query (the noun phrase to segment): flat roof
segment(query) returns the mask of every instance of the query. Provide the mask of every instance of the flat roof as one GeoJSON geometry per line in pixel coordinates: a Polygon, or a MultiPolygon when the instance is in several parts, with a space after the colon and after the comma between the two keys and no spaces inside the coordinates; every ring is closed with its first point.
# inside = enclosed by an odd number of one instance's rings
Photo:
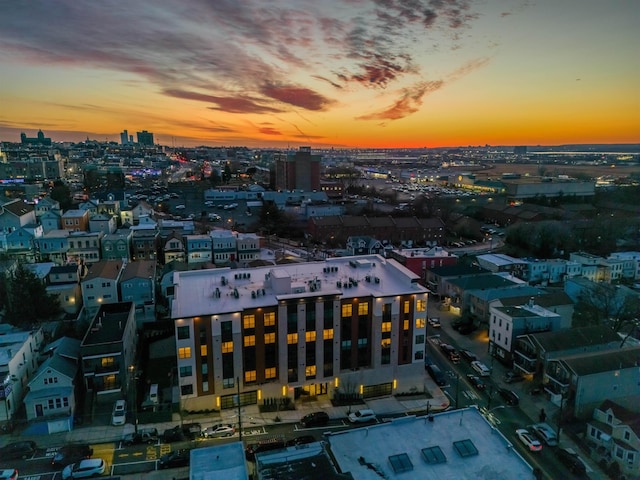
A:
{"type": "Polygon", "coordinates": [[[505,437],[486,420],[475,407],[432,414],[433,422],[426,417],[401,417],[388,422],[360,428],[325,434],[333,455],[342,472],[349,473],[359,480],[423,478],[467,480],[485,479],[498,480],[510,480],[516,478],[532,478],[532,468],[505,437]]]}
{"type": "Polygon", "coordinates": [[[101,305],[98,311],[92,320],[90,327],[87,331],[81,345],[84,346],[118,342],[122,340],[124,332],[126,328],[132,304],[132,302],[120,302],[122,303],[106,304],[101,305]]]}
{"type": "Polygon", "coordinates": [[[249,478],[249,473],[245,461],[243,444],[240,442],[234,442],[213,447],[209,447],[192,449],[190,453],[190,480],[232,480],[245,479],[249,478]]]}
{"type": "Polygon", "coordinates": [[[310,262],[235,269],[221,268],[174,272],[175,295],[172,304],[172,319],[185,318],[216,313],[221,314],[268,306],[277,305],[278,301],[295,297],[302,298],[339,295],[345,298],[382,297],[428,293],[427,289],[418,283],[420,277],[394,260],[386,259],[378,255],[331,258],[320,262],[310,262]]]}

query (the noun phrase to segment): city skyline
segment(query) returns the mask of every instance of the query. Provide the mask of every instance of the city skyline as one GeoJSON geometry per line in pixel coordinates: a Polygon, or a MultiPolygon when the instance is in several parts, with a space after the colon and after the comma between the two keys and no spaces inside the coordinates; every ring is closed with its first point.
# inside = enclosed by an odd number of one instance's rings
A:
{"type": "Polygon", "coordinates": [[[278,148],[301,145],[318,147],[411,148],[457,145],[531,145],[640,143],[640,62],[637,57],[639,9],[634,1],[621,0],[605,3],[594,0],[553,2],[549,0],[512,2],[491,0],[479,4],[470,0],[323,1],[279,0],[266,4],[256,1],[185,1],[84,3],[33,1],[28,9],[4,1],[5,26],[0,32],[0,58],[4,64],[0,92],[0,141],[19,141],[21,131],[33,137],[39,128],[55,141],[107,140],[119,142],[121,130],[154,132],[156,143],[168,145],[241,145],[278,148]]]}

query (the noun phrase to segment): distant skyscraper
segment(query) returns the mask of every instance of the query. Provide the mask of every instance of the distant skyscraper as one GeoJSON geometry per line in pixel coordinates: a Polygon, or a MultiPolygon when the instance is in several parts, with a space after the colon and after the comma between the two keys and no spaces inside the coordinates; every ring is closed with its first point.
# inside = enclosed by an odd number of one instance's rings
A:
{"type": "Polygon", "coordinates": [[[152,146],[154,145],[154,138],[153,133],[144,130],[141,132],[137,132],[137,143],[141,145],[152,146]]]}
{"type": "Polygon", "coordinates": [[[128,132],[126,129],[120,134],[121,144],[124,145],[125,145],[129,143],[129,137],[128,132]]]}
{"type": "Polygon", "coordinates": [[[320,191],[320,168],[321,156],[311,154],[311,147],[300,147],[298,152],[292,153],[282,153],[274,155],[275,163],[275,185],[277,190],[293,190],[316,191],[320,191]]]}

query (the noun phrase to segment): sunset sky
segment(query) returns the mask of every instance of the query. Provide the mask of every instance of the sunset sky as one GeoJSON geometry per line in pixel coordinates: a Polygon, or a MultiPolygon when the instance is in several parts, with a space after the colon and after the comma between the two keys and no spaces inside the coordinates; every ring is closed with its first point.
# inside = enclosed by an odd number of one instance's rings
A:
{"type": "Polygon", "coordinates": [[[56,141],[93,139],[119,141],[119,132],[152,131],[160,144],[268,147],[427,147],[469,145],[540,145],[575,143],[640,143],[640,4],[638,0],[92,0],[0,0],[2,23],[0,35],[0,141],[19,141],[21,131],[33,137],[39,128],[56,141]]]}

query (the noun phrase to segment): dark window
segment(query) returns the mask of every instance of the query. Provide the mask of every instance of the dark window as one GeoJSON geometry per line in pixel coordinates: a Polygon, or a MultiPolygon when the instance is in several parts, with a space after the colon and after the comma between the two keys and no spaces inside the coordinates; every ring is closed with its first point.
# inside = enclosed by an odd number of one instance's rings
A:
{"type": "Polygon", "coordinates": [[[233,339],[232,322],[230,321],[224,321],[221,325],[221,338],[222,342],[231,342],[233,339]]]}
{"type": "Polygon", "coordinates": [[[184,395],[188,395],[193,394],[193,386],[192,384],[188,384],[186,385],[182,385],[181,388],[181,394],[184,395]]]}
{"type": "Polygon", "coordinates": [[[177,326],[177,331],[178,339],[189,339],[190,337],[189,326],[179,326],[178,328],[177,326]]]}

